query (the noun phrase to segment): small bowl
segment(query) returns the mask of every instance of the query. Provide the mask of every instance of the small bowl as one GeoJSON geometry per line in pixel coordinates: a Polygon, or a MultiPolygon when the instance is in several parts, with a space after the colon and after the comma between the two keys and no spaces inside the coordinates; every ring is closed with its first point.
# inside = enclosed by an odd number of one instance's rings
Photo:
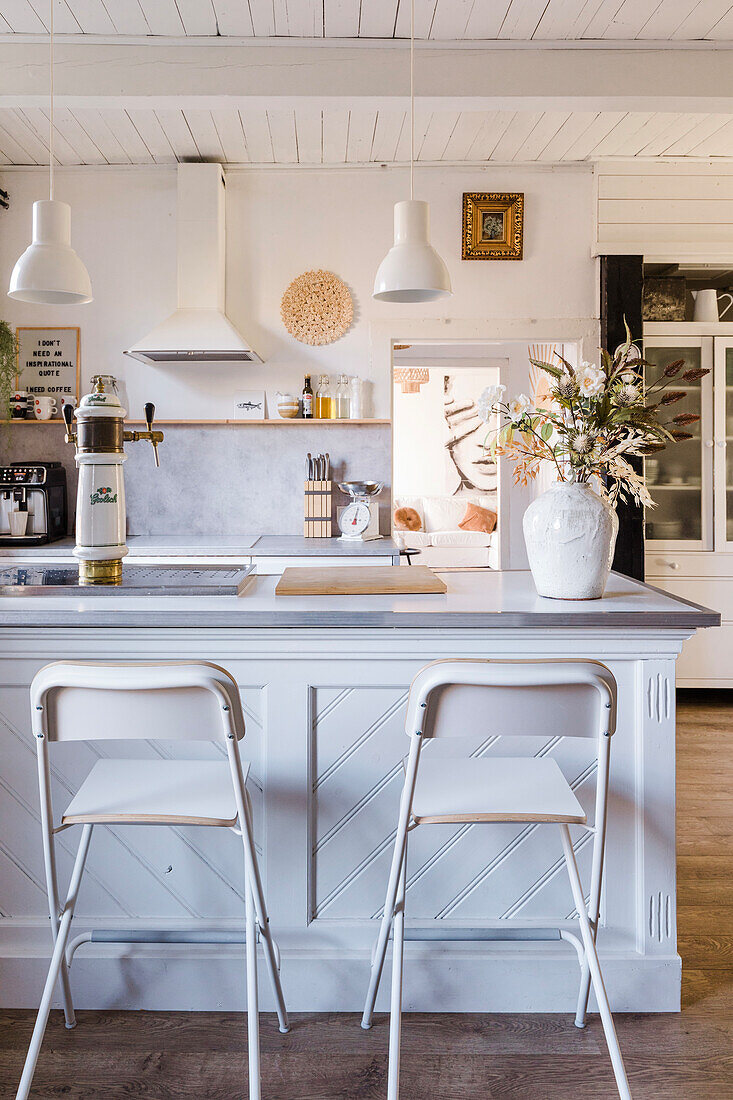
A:
{"type": "Polygon", "coordinates": [[[298,398],[291,394],[278,393],[276,395],[276,405],[278,413],[281,418],[291,419],[298,417],[300,410],[300,404],[298,398]]]}

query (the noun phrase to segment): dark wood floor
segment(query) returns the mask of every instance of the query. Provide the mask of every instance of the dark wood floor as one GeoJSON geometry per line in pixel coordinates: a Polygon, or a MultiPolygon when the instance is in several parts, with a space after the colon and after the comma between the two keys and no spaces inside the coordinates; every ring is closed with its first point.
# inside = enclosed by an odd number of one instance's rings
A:
{"type": "MultiPolygon", "coordinates": [[[[733,1091],[733,693],[681,693],[679,704],[678,770],[679,942],[684,964],[682,1015],[615,1017],[635,1100],[725,1100],[733,1091]]],[[[246,1097],[246,1043],[241,1014],[80,1013],[80,1025],[67,1033],[59,1013],[53,1013],[35,1078],[34,1098],[78,1100],[239,1100],[246,1097]]],[[[402,1100],[494,1100],[520,1097],[529,1100],[609,1100],[617,1095],[598,1019],[594,1016],[585,1032],[575,1029],[570,1016],[407,1015],[404,1022],[402,1100]]],[[[262,1017],[262,1075],[264,1100],[368,1100],[385,1097],[387,1032],[384,1016],[369,1033],[360,1030],[356,1016],[296,1016],[290,1035],[280,1036],[273,1017],[262,1017]]],[[[34,1016],[27,1012],[0,1012],[0,1099],[13,1098],[34,1016]]]]}

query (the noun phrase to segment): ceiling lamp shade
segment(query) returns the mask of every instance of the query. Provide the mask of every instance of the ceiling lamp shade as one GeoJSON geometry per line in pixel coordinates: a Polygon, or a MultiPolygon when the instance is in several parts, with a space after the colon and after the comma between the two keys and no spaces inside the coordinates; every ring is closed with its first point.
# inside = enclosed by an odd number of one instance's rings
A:
{"type": "Polygon", "coordinates": [[[395,384],[401,384],[401,389],[403,394],[413,394],[419,392],[421,386],[429,381],[429,372],[427,368],[407,367],[399,367],[394,369],[393,377],[395,384]]]}
{"type": "Polygon", "coordinates": [[[36,201],[33,206],[32,242],[15,264],[11,277],[8,292],[10,298],[34,304],[72,305],[92,302],[91,282],[86,268],[71,246],[71,210],[68,204],[54,199],[54,138],[55,132],[54,107],[54,0],[49,0],[49,199],[36,201]]]}
{"type": "Polygon", "coordinates": [[[17,261],[11,275],[8,296],[14,299],[36,304],[80,304],[92,301],[91,282],[85,266],[72,248],[70,243],[71,209],[67,203],[49,199],[37,201],[33,204],[33,223],[32,242],[17,261]]]}
{"type": "Polygon", "coordinates": [[[444,262],[429,242],[429,204],[423,201],[411,199],[394,204],[394,244],[382,262],[376,274],[373,297],[380,301],[413,303],[433,301],[451,295],[452,291],[449,273],[444,262]]]}

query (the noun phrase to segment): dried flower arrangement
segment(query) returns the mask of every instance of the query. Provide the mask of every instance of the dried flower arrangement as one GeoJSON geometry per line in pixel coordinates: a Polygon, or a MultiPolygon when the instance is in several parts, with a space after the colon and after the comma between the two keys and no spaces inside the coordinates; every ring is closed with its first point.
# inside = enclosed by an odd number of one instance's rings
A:
{"type": "Polygon", "coordinates": [[[669,364],[654,381],[646,385],[642,368],[651,366],[633,350],[632,336],[626,325],[627,341],[613,356],[602,348],[600,366],[585,362],[575,368],[555,350],[560,365],[531,358],[531,363],[550,375],[549,394],[536,409],[524,393],[507,402],[503,400],[505,386],[491,386],[480,396],[479,413],[486,423],[498,413],[500,424],[488,433],[486,446],[492,455],[503,456],[514,462],[514,483],[526,485],[537,476],[542,462],[553,462],[559,481],[585,483],[595,480],[601,493],[613,504],[620,497],[648,507],[654,505],[642,477],[627,459],[648,455],[665,448],[668,443],[693,438],[687,427],[699,420],[699,415],[681,412],[664,423],[659,419],[661,411],[683,399],[687,392],[665,388],[678,376],[687,383],[698,381],[710,372],[701,368],[684,370],[684,359],[669,364]]]}
{"type": "Polygon", "coordinates": [[[331,343],[340,338],[350,327],[353,319],[353,302],[348,288],[343,281],[331,272],[318,270],[302,273],[287,287],[281,302],[281,318],[286,329],[296,340],[313,346],[331,343]]]}

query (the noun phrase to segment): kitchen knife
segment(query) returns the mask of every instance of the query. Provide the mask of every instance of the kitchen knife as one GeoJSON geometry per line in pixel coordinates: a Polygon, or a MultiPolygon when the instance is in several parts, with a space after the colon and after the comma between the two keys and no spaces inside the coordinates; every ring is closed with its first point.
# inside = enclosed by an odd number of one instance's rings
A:
{"type": "Polygon", "coordinates": [[[328,451],[325,456],[325,480],[330,482],[330,475],[331,477],[330,468],[330,456],[328,451]]]}

